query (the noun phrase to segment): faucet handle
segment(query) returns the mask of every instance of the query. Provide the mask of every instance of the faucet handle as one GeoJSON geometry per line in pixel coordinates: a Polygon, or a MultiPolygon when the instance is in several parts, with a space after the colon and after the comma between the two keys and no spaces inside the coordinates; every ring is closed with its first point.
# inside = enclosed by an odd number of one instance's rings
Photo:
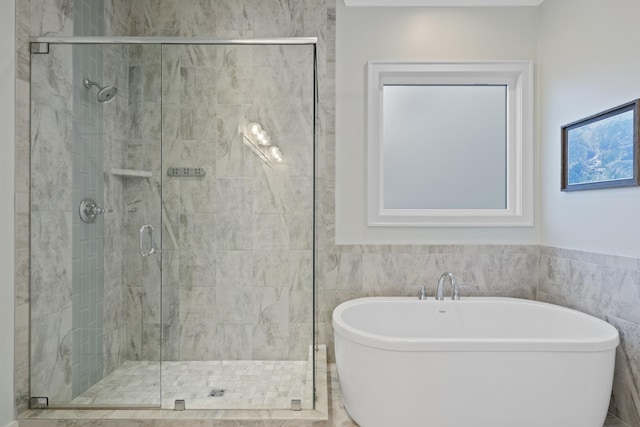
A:
{"type": "Polygon", "coordinates": [[[420,290],[420,293],[418,297],[421,300],[427,300],[426,289],[424,285],[412,285],[412,287],[421,289],[420,290]]]}
{"type": "Polygon", "coordinates": [[[465,288],[469,286],[470,285],[462,284],[453,284],[454,288],[452,298],[452,300],[457,301],[459,301],[460,300],[459,291],[460,288],[465,288]]]}

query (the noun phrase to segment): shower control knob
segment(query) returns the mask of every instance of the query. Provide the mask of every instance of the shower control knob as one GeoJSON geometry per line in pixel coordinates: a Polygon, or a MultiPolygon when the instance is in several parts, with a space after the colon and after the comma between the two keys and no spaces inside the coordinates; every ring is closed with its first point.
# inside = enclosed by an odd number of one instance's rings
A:
{"type": "Polygon", "coordinates": [[[108,212],[112,212],[112,210],[103,208],[98,206],[94,200],[90,198],[86,198],[81,201],[79,208],[79,212],[81,220],[86,223],[93,223],[98,215],[101,215],[108,212]]]}

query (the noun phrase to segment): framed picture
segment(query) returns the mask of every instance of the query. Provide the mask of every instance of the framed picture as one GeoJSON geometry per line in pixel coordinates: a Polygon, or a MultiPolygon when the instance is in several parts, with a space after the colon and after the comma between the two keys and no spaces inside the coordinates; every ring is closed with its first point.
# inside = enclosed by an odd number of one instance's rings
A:
{"type": "Polygon", "coordinates": [[[567,191],[632,186],[639,186],[639,134],[638,117],[640,103],[639,99],[569,124],[562,126],[562,168],[561,191],[567,191]]]}

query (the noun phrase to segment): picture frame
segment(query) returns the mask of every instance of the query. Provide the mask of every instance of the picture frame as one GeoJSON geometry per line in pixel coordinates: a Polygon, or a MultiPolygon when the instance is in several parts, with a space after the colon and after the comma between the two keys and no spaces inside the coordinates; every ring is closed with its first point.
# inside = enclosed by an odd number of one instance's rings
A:
{"type": "Polygon", "coordinates": [[[562,150],[561,191],[570,191],[634,186],[639,186],[639,123],[640,98],[630,102],[585,118],[561,127],[562,150]]]}

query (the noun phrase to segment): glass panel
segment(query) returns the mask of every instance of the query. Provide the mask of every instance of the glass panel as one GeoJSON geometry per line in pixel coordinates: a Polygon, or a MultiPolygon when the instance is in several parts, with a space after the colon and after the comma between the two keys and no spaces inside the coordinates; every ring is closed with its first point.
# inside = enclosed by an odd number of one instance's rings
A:
{"type": "Polygon", "coordinates": [[[163,408],[173,408],[175,399],[185,399],[187,409],[254,409],[291,408],[292,399],[300,399],[303,408],[313,408],[312,344],[313,300],[314,71],[313,46],[189,45],[168,45],[163,47],[163,130],[163,170],[167,174],[163,188],[164,229],[163,252],[163,408]],[[274,149],[260,143],[266,140],[280,149],[281,163],[274,149]],[[259,123],[255,134],[250,133],[250,123],[259,123]]]}
{"type": "Polygon", "coordinates": [[[172,410],[176,399],[186,400],[186,408],[288,409],[298,399],[302,408],[313,409],[314,175],[314,46],[114,45],[50,45],[50,54],[32,55],[32,64],[31,383],[32,396],[48,397],[50,406],[160,406],[172,410]]]}
{"type": "Polygon", "coordinates": [[[384,181],[383,204],[384,209],[507,209],[507,87],[503,85],[383,85],[383,177],[384,181]]]}
{"type": "Polygon", "coordinates": [[[32,55],[31,104],[31,396],[48,397],[50,406],[103,406],[160,405],[160,251],[143,258],[139,252],[151,250],[151,228],[139,229],[145,225],[153,227],[156,247],[161,245],[160,103],[161,99],[160,46],[97,45],[49,45],[50,53],[32,55]],[[137,388],[132,388],[129,380],[135,377],[137,388]]]}

